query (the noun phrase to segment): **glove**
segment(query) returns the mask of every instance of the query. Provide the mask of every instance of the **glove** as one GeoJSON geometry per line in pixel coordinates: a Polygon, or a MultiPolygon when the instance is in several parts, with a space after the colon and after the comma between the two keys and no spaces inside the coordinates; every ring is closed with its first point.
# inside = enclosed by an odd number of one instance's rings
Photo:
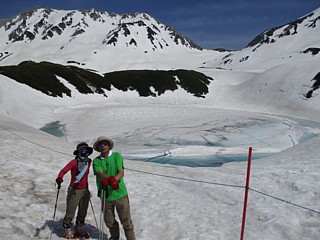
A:
{"type": "Polygon", "coordinates": [[[58,184],[58,189],[60,189],[61,188],[61,184],[63,181],[64,180],[60,177],[59,176],[56,180],[57,186],[58,184]]]}
{"type": "Polygon", "coordinates": [[[109,183],[107,178],[103,178],[101,181],[101,185],[102,187],[106,187],[110,184],[109,183]]]}
{"type": "Polygon", "coordinates": [[[112,189],[115,190],[119,189],[119,184],[115,177],[113,176],[109,176],[108,179],[109,184],[110,184],[112,189]]]}

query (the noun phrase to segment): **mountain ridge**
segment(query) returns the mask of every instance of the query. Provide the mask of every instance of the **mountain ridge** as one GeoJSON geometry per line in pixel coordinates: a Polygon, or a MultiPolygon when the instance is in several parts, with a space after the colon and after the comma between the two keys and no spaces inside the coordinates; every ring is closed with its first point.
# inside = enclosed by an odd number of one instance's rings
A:
{"type": "MultiPolygon", "coordinates": [[[[78,67],[93,68],[99,71],[114,71],[122,70],[113,65],[119,64],[116,60],[122,57],[125,62],[136,64],[137,58],[145,63],[135,69],[140,69],[150,63],[150,59],[165,55],[169,58],[176,58],[177,54],[194,61],[194,55],[202,55],[202,61],[196,59],[198,67],[238,69],[245,69],[256,63],[258,57],[267,52],[271,52],[274,44],[280,45],[283,50],[273,53],[273,57],[284,58],[289,58],[291,54],[307,54],[311,51],[314,56],[320,51],[319,35],[320,8],[306,15],[287,24],[264,31],[248,43],[247,47],[238,51],[230,51],[223,49],[203,49],[176,31],[171,27],[162,24],[146,13],[120,14],[110,13],[93,9],[89,10],[62,10],[37,8],[13,17],[0,28],[0,65],[16,65],[23,61],[31,60],[36,62],[49,61],[60,64],[79,63],[78,67]],[[79,56],[79,51],[86,51],[86,58],[79,56]],[[110,60],[101,60],[106,57],[112,59],[115,63],[110,60]],[[45,49],[47,54],[39,53],[45,49]],[[306,38],[306,34],[311,36],[306,38]]],[[[191,68],[187,66],[172,66],[160,61],[157,68],[163,65],[165,69],[178,68],[191,68]]],[[[155,69],[152,65],[145,68],[155,69]]],[[[271,59],[267,64],[273,64],[271,59]]]]}
{"type": "MultiPolygon", "coordinates": [[[[166,29],[165,25],[158,25],[157,21],[147,15],[140,14],[128,15],[111,15],[115,18],[106,18],[113,27],[101,35],[94,23],[99,20],[103,20],[97,12],[93,10],[86,12],[87,20],[83,21],[84,15],[79,11],[68,11],[46,10],[59,15],[55,22],[46,25],[51,28],[40,27],[44,30],[44,35],[40,34],[39,27],[37,35],[32,41],[15,41],[8,44],[8,35],[0,34],[0,67],[17,66],[23,62],[30,62],[36,65],[45,62],[59,65],[67,71],[75,67],[81,68],[88,75],[94,73],[100,76],[117,74],[126,76],[122,86],[117,84],[110,88],[106,87],[89,95],[109,96],[107,101],[130,101],[131,96],[143,97],[148,101],[150,95],[156,101],[170,103],[185,104],[185,102],[199,103],[219,108],[227,108],[233,110],[242,110],[244,104],[247,109],[255,109],[254,104],[259,104],[267,112],[281,114],[279,110],[283,105],[293,109],[291,115],[297,117],[301,117],[306,109],[314,109],[319,99],[319,83],[320,41],[319,37],[320,29],[319,21],[320,17],[320,7],[311,13],[288,24],[263,32],[256,44],[238,51],[221,51],[193,48],[189,45],[176,44],[173,37],[165,31],[156,35],[151,34],[148,38],[148,29],[155,31],[166,29]],[[175,82],[175,89],[172,93],[172,85],[168,84],[168,89],[164,91],[155,89],[153,84],[160,86],[166,82],[160,77],[164,72],[175,75],[178,69],[185,71],[194,71],[192,76],[200,76],[199,73],[203,74],[210,84],[206,84],[207,91],[201,90],[195,94],[175,82]],[[67,26],[60,36],[58,30],[54,31],[52,36],[43,41],[40,36],[47,36],[50,31],[60,24],[60,28],[66,25],[72,15],[73,28],[67,33],[67,26]],[[138,30],[137,46],[133,43],[124,41],[133,31],[138,30]],[[154,45],[168,39],[172,44],[155,49],[154,45]],[[269,91],[275,91],[279,93],[279,99],[271,99],[269,91]],[[61,25],[61,18],[68,16],[64,20],[65,25],[61,25]],[[83,38],[84,34],[89,34],[91,38],[83,38]],[[155,74],[151,79],[148,70],[155,74]],[[135,80],[142,74],[142,80],[135,80]],[[193,101],[187,97],[191,93],[193,101]],[[299,113],[295,108],[302,109],[299,113]],[[141,19],[147,19],[142,24],[141,19]],[[297,106],[291,106],[294,101],[297,106]],[[88,18],[89,13],[93,14],[88,18]],[[128,92],[135,92],[133,95],[128,92]]],[[[71,93],[71,97],[66,94],[62,97],[64,104],[73,103],[78,99],[81,92],[76,88],[71,93]]],[[[56,73],[55,81],[69,92],[73,85],[64,77],[56,73]]],[[[78,78],[79,84],[85,84],[88,89],[98,89],[100,86],[93,86],[86,78],[78,78]]],[[[194,81],[193,90],[202,88],[201,77],[194,81]]],[[[37,23],[41,22],[43,15],[37,16],[37,23]]],[[[21,36],[27,36],[25,31],[20,31],[21,36]]],[[[31,24],[29,28],[36,32],[35,27],[31,24]]],[[[0,32],[4,32],[4,27],[0,27],[0,32]]],[[[27,20],[23,26],[28,27],[27,20]]],[[[99,101],[107,99],[98,97],[99,101]]],[[[42,14],[47,13],[42,9],[42,14]]],[[[43,81],[47,79],[42,77],[43,81]]]]}
{"type": "Polygon", "coordinates": [[[5,31],[11,31],[9,34],[9,42],[13,43],[19,41],[23,41],[28,42],[40,37],[42,40],[46,40],[62,34],[66,31],[69,31],[69,41],[73,41],[78,35],[85,34],[87,29],[92,26],[92,20],[97,25],[104,25],[106,38],[102,40],[102,44],[117,44],[117,39],[120,35],[119,32],[123,32],[122,36],[127,37],[132,34],[132,38],[126,40],[126,44],[137,43],[134,38],[135,34],[129,28],[143,28],[145,27],[148,34],[148,38],[153,45],[154,49],[161,48],[172,43],[167,42],[163,39],[158,39],[158,44],[152,42],[156,40],[156,36],[162,31],[167,31],[173,41],[178,45],[180,44],[187,47],[196,48],[201,48],[174,30],[174,29],[159,23],[159,22],[146,13],[123,14],[121,15],[113,13],[98,11],[94,9],[78,11],[79,10],[71,11],[39,8],[25,12],[13,18],[5,24],[5,31]]]}

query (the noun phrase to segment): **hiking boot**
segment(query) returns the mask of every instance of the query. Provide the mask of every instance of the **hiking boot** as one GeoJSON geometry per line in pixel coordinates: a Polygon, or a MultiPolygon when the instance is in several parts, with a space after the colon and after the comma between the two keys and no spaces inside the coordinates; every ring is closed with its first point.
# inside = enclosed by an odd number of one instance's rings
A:
{"type": "Polygon", "coordinates": [[[64,228],[63,238],[70,239],[76,239],[76,237],[71,230],[71,228],[64,228]]]}
{"type": "Polygon", "coordinates": [[[84,223],[79,223],[81,224],[77,224],[75,228],[75,235],[78,239],[79,238],[89,239],[90,237],[89,233],[87,233],[84,229],[84,223]]]}
{"type": "MultiPolygon", "coordinates": [[[[111,237],[109,238],[107,239],[109,240],[116,240],[112,237],[111,237]]],[[[118,237],[118,239],[119,239],[119,238],[118,237]]]]}

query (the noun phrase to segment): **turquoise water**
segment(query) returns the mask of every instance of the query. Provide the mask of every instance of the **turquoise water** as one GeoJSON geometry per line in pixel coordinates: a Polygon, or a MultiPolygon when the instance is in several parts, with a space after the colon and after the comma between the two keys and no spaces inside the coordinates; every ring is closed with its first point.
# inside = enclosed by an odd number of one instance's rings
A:
{"type": "MultiPolygon", "coordinates": [[[[218,167],[222,166],[222,164],[230,162],[234,162],[247,161],[249,156],[245,155],[241,155],[237,154],[233,155],[229,154],[230,155],[218,155],[196,156],[185,156],[181,157],[165,156],[160,156],[149,158],[136,158],[128,156],[126,159],[130,160],[148,162],[152,162],[162,164],[170,164],[182,166],[197,167],[218,167]]],[[[254,160],[264,158],[270,156],[270,154],[255,154],[252,156],[252,160],[254,160]]]]}
{"type": "MultiPolygon", "coordinates": [[[[162,164],[170,164],[183,166],[196,167],[219,167],[223,164],[229,162],[236,162],[247,161],[248,157],[247,155],[231,154],[227,154],[225,155],[216,155],[194,156],[190,156],[176,157],[168,155],[163,155],[150,158],[140,158],[129,156],[125,156],[125,159],[130,160],[136,161],[151,162],[162,164]]],[[[303,133],[299,140],[299,144],[314,137],[319,135],[320,130],[315,132],[314,133],[314,129],[320,129],[320,124],[318,123],[305,120],[299,120],[295,119],[303,129],[303,133]]],[[[65,126],[58,121],[47,124],[39,130],[41,130],[57,137],[66,139],[65,132],[65,126]]],[[[270,156],[270,154],[253,154],[252,159],[254,160],[264,158],[270,156]]],[[[190,142],[185,142],[181,141],[176,145],[181,145],[185,146],[190,144],[190,142]]],[[[262,127],[261,131],[266,131],[262,127]]],[[[192,143],[192,145],[196,145],[196,143],[192,143]]]]}
{"type": "Polygon", "coordinates": [[[320,129],[320,123],[315,122],[306,120],[297,120],[300,126],[304,127],[304,131],[302,136],[299,139],[299,143],[301,143],[319,135],[319,133],[315,133],[310,129],[320,129]]]}
{"type": "Polygon", "coordinates": [[[55,121],[47,124],[38,130],[41,130],[59,138],[65,138],[65,134],[64,125],[60,124],[60,122],[59,121],[55,121]]]}

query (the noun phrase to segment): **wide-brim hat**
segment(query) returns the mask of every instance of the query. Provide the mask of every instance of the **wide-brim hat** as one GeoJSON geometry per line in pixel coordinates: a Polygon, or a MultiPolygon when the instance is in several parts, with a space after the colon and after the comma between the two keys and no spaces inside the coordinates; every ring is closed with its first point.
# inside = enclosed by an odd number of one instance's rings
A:
{"type": "Polygon", "coordinates": [[[102,141],[107,141],[109,143],[109,147],[110,151],[112,149],[114,145],[113,141],[109,138],[105,136],[100,136],[100,138],[99,136],[93,145],[94,150],[98,152],[100,152],[99,148],[98,147],[98,143],[102,141]]]}
{"type": "Polygon", "coordinates": [[[92,154],[93,150],[93,149],[94,148],[90,147],[89,146],[86,142],[82,142],[78,144],[75,151],[73,153],[74,155],[78,155],[79,151],[79,150],[83,149],[87,149],[89,151],[89,155],[92,154]]]}

